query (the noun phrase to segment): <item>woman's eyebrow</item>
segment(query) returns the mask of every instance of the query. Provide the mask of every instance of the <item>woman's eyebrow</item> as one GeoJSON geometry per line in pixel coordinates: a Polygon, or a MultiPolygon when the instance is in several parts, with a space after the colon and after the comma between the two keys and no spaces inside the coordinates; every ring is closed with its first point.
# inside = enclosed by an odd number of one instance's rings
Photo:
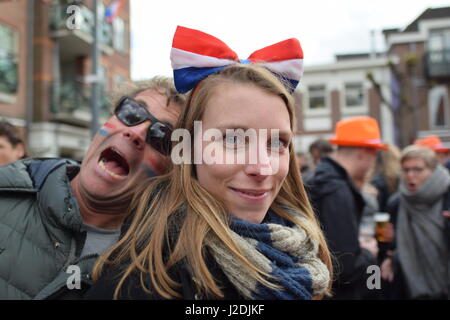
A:
{"type": "Polygon", "coordinates": [[[237,124],[223,124],[225,125],[221,125],[217,126],[217,129],[222,130],[237,130],[241,129],[245,131],[253,128],[248,128],[248,127],[237,124]]]}
{"type": "MultiPolygon", "coordinates": [[[[239,125],[235,125],[232,124],[228,125],[218,125],[216,128],[222,131],[231,130],[242,130],[246,131],[250,129],[259,130],[263,129],[265,128],[257,128],[259,129],[253,128],[249,128],[245,126],[239,125]]],[[[278,130],[280,136],[289,136],[289,137],[293,136],[293,135],[292,131],[288,130],[272,129],[266,129],[270,133],[274,130],[278,130]]]]}
{"type": "Polygon", "coordinates": [[[270,129],[266,128],[252,128],[247,126],[247,125],[240,123],[232,122],[228,123],[224,122],[225,123],[217,123],[215,127],[219,129],[242,129],[246,130],[251,129],[259,130],[263,129],[272,130],[280,130],[280,132],[290,132],[290,130],[285,130],[274,128],[270,129]]]}

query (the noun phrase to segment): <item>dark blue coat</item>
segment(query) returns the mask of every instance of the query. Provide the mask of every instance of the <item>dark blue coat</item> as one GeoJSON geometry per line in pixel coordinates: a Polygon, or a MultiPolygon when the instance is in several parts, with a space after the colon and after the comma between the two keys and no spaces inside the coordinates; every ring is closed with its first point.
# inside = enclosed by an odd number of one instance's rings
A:
{"type": "Polygon", "coordinates": [[[376,258],[367,250],[359,247],[359,226],[365,203],[363,197],[353,184],[345,169],[332,159],[325,156],[305,183],[306,189],[323,230],[329,247],[335,259],[335,280],[333,284],[334,299],[361,299],[371,297],[366,283],[368,278],[367,267],[376,264],[376,258]]]}

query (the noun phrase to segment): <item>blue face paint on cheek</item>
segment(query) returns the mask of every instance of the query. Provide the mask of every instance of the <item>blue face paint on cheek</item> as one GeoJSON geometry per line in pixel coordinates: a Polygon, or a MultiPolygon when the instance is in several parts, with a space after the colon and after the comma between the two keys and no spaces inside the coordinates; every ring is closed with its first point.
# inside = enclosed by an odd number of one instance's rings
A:
{"type": "Polygon", "coordinates": [[[141,164],[140,168],[143,170],[144,170],[145,174],[149,177],[154,177],[158,175],[148,166],[144,164],[141,164]]]}
{"type": "Polygon", "coordinates": [[[110,134],[110,132],[109,132],[103,128],[101,128],[98,132],[99,135],[105,136],[109,136],[110,134]]]}

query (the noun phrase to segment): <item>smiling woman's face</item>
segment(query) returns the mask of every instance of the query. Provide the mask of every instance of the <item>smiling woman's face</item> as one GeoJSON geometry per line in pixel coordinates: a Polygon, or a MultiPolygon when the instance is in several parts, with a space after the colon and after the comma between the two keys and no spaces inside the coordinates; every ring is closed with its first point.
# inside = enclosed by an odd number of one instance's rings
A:
{"type": "Polygon", "coordinates": [[[231,159],[241,153],[245,153],[246,164],[208,164],[204,163],[196,165],[197,176],[200,184],[215,197],[224,202],[228,211],[233,215],[244,220],[260,224],[278,193],[288,173],[289,167],[289,146],[292,136],[290,125],[290,118],[287,107],[282,99],[251,84],[224,83],[215,89],[206,106],[202,121],[203,131],[214,128],[219,129],[224,136],[227,129],[255,129],[258,138],[252,142],[244,143],[239,147],[239,142],[246,141],[237,136],[225,137],[219,141],[196,141],[196,145],[201,145],[203,152],[207,146],[211,150],[210,144],[215,144],[214,149],[221,148],[226,159],[231,159]],[[256,163],[249,163],[249,152],[254,147],[258,150],[256,163]],[[279,129],[279,138],[270,135],[273,129],[279,129]],[[267,137],[263,139],[263,131],[267,131],[267,137]]]}

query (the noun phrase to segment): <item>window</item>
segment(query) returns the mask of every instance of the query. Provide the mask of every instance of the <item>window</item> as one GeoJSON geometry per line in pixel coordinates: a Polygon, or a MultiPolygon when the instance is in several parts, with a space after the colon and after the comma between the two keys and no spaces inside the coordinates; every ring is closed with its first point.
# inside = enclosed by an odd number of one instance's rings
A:
{"type": "Polygon", "coordinates": [[[108,71],[106,67],[102,65],[101,65],[99,69],[99,78],[101,79],[100,86],[100,110],[104,117],[108,112],[110,107],[110,100],[109,93],[111,90],[110,79],[108,75],[108,71]]]}
{"type": "Polygon", "coordinates": [[[118,17],[116,17],[113,21],[114,38],[113,43],[115,49],[121,52],[125,52],[125,35],[126,37],[125,30],[125,24],[124,20],[118,17]]]}
{"type": "Polygon", "coordinates": [[[444,127],[445,125],[445,110],[444,97],[441,97],[439,100],[437,107],[436,114],[435,112],[434,122],[437,128],[438,127],[444,127]]]}
{"type": "Polygon", "coordinates": [[[428,94],[428,98],[430,117],[430,121],[431,129],[445,129],[449,128],[449,113],[450,107],[448,89],[444,86],[435,86],[430,90],[428,94]]]}
{"type": "Polygon", "coordinates": [[[450,49],[450,29],[443,29],[441,30],[434,30],[430,31],[429,42],[429,49],[432,51],[448,49],[450,49]]]}
{"type": "Polygon", "coordinates": [[[105,12],[106,10],[105,6],[103,2],[99,2],[98,5],[98,17],[101,17],[102,19],[103,20],[105,16],[105,12]]]}
{"type": "Polygon", "coordinates": [[[9,27],[5,25],[0,23],[0,93],[12,94],[16,93],[18,88],[18,65],[17,61],[18,49],[17,50],[18,44],[18,35],[16,31],[9,27]]]}
{"type": "Polygon", "coordinates": [[[450,29],[442,29],[440,30],[434,30],[430,31],[429,41],[428,44],[428,48],[430,52],[430,59],[432,63],[441,63],[445,61],[450,61],[450,29]]]}
{"type": "Polygon", "coordinates": [[[312,86],[308,86],[309,102],[309,108],[312,110],[321,110],[326,108],[326,93],[325,86],[323,85],[316,85],[312,86]]]}
{"type": "Polygon", "coordinates": [[[348,107],[355,107],[362,106],[364,105],[364,101],[363,84],[361,83],[346,83],[345,86],[345,106],[348,107]]]}

